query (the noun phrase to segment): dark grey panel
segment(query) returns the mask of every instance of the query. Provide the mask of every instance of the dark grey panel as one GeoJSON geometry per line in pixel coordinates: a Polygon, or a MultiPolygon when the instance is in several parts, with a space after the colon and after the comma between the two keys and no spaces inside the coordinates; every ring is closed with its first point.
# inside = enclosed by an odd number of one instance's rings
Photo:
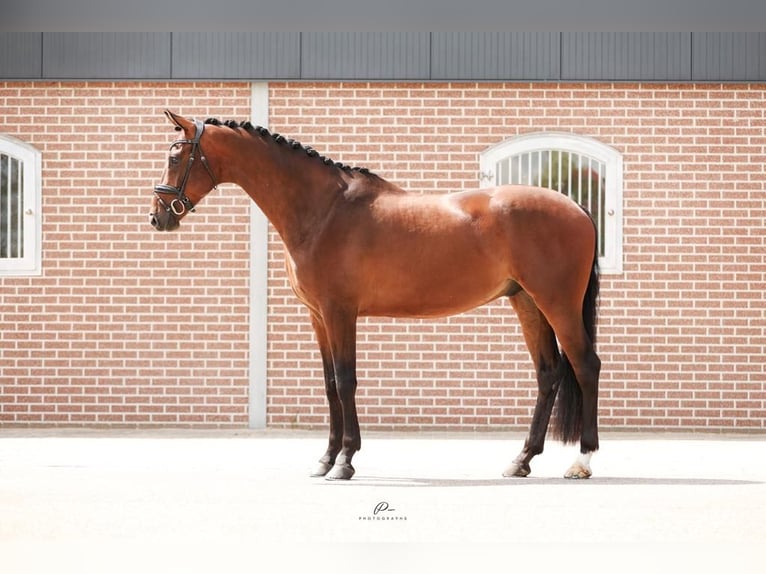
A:
{"type": "Polygon", "coordinates": [[[332,80],[355,79],[408,80],[536,80],[737,81],[766,81],[766,32],[714,33],[490,33],[416,32],[302,33],[242,32],[238,33],[24,32],[0,32],[0,78],[13,79],[37,78],[64,79],[311,79],[332,80]]]}
{"type": "Polygon", "coordinates": [[[556,33],[498,33],[434,32],[432,38],[432,79],[512,80],[518,79],[533,80],[559,79],[560,71],[560,35],[556,33]]]}
{"type": "Polygon", "coordinates": [[[691,40],[690,33],[646,33],[633,32],[605,33],[562,33],[562,80],[689,80],[691,76],[691,40]]]}
{"type": "Polygon", "coordinates": [[[0,78],[21,79],[40,78],[42,71],[42,33],[36,32],[0,32],[0,78]]]}
{"type": "Polygon", "coordinates": [[[263,32],[198,33],[173,33],[172,72],[173,78],[254,79],[296,79],[300,77],[300,33],[263,32]]]}
{"type": "Polygon", "coordinates": [[[730,81],[755,81],[766,80],[766,33],[751,32],[747,33],[692,33],[693,64],[692,77],[695,80],[730,81]]]}
{"type": "Polygon", "coordinates": [[[301,57],[302,61],[301,78],[309,79],[429,79],[430,71],[430,34],[423,32],[401,32],[397,33],[375,32],[339,32],[317,33],[302,33],[301,57]]]}
{"type": "Polygon", "coordinates": [[[68,33],[43,33],[43,77],[48,78],[111,79],[145,79],[170,78],[170,33],[103,32],[68,33]]]}

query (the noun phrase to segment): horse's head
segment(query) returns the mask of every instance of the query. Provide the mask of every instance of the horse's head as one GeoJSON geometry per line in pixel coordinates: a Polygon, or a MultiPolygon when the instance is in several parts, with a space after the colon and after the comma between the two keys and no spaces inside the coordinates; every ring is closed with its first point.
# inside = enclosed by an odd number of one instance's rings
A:
{"type": "Polygon", "coordinates": [[[216,187],[216,179],[202,150],[201,139],[205,129],[205,124],[198,120],[189,120],[165,110],[166,117],[176,126],[176,130],[184,132],[184,138],[171,143],[167,164],[162,176],[162,182],[155,186],[150,217],[150,222],[157,230],[170,231],[179,227],[180,220],[189,212],[194,210],[194,206],[210,191],[216,187]]]}

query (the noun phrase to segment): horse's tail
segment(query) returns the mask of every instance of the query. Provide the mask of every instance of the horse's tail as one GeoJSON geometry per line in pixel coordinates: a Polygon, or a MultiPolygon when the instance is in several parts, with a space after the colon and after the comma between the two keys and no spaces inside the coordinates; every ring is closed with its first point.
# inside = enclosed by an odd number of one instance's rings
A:
{"type": "MultiPolygon", "coordinates": [[[[580,440],[582,429],[582,414],[583,400],[582,391],[567,355],[563,353],[559,365],[559,386],[556,410],[554,418],[553,436],[565,443],[574,443],[580,440]]],[[[600,285],[598,267],[598,246],[595,247],[589,280],[582,304],[582,317],[585,330],[592,344],[596,342],[597,303],[600,285]]],[[[583,208],[589,216],[589,212],[583,208]]]]}

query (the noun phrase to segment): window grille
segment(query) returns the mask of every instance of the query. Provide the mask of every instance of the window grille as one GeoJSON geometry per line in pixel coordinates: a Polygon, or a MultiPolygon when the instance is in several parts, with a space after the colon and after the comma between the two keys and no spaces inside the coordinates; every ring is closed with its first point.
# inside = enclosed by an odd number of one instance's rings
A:
{"type": "Polygon", "coordinates": [[[24,227],[23,163],[17,159],[5,154],[0,154],[0,215],[0,258],[24,258],[24,227]]]}

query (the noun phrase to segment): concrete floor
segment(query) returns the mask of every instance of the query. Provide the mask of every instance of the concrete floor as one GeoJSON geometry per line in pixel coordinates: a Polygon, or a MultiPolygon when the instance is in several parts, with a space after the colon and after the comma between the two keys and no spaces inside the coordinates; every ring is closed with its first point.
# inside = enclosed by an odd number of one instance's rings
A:
{"type": "Polygon", "coordinates": [[[29,431],[0,429],[0,573],[101,572],[349,571],[372,572],[408,571],[553,570],[623,572],[766,572],[766,436],[602,436],[602,448],[593,459],[593,479],[569,482],[560,477],[576,456],[576,449],[553,443],[533,461],[531,477],[505,480],[500,474],[521,447],[523,435],[508,434],[402,435],[368,434],[354,462],[358,474],[345,484],[307,476],[326,446],[325,433],[257,432],[111,432],[29,431]]]}

